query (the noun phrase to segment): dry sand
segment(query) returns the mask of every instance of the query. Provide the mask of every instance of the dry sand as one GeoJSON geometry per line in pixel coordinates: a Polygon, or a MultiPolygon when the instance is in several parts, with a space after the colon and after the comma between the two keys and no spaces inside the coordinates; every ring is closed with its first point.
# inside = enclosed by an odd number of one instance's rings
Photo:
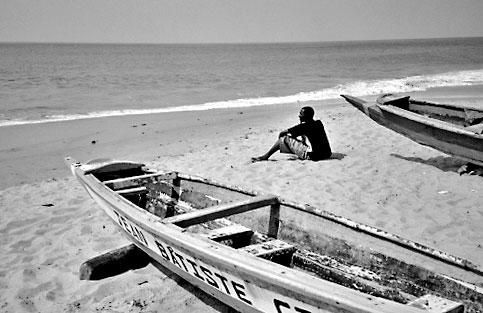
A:
{"type": "Polygon", "coordinates": [[[0,205],[2,209],[0,221],[0,312],[226,312],[230,309],[167,272],[158,270],[153,265],[99,281],[79,281],[78,274],[79,265],[89,258],[128,243],[69,173],[63,162],[63,157],[69,155],[83,161],[94,158],[107,157],[144,161],[152,167],[177,170],[248,188],[281,195],[285,198],[311,204],[357,221],[371,225],[467,259],[483,267],[483,185],[481,176],[459,176],[456,171],[463,162],[416,143],[376,124],[342,101],[335,101],[331,104],[313,103],[314,108],[324,123],[335,154],[333,159],[319,162],[295,161],[285,155],[275,154],[269,162],[249,163],[250,157],[261,154],[272,145],[279,131],[297,122],[298,104],[287,105],[277,109],[271,107],[107,118],[0,128],[0,135],[0,205]]]}

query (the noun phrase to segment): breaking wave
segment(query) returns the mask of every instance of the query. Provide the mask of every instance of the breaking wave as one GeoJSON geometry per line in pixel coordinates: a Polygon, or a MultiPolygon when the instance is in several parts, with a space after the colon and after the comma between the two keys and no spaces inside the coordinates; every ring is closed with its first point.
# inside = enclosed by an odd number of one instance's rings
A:
{"type": "Polygon", "coordinates": [[[403,93],[419,91],[424,91],[431,88],[464,86],[483,85],[483,69],[477,70],[442,73],[442,74],[412,76],[404,78],[375,80],[358,81],[310,92],[303,92],[292,95],[277,97],[264,97],[211,102],[200,104],[187,105],[171,107],[144,109],[130,109],[90,112],[83,114],[57,115],[51,115],[39,120],[6,120],[0,121],[0,126],[47,123],[83,119],[130,115],[138,115],[162,113],[190,111],[203,111],[213,109],[237,108],[283,104],[291,103],[338,99],[341,94],[350,94],[356,96],[366,96],[375,95],[383,93],[403,93]]]}

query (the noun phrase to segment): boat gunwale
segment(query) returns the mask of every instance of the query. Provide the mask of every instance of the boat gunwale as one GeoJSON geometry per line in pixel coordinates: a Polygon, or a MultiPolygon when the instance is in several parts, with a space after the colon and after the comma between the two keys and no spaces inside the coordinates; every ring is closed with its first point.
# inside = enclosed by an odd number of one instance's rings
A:
{"type": "MultiPolygon", "coordinates": [[[[397,235],[366,224],[360,223],[325,210],[320,209],[307,204],[305,205],[278,197],[276,197],[279,204],[309,214],[331,221],[355,231],[362,232],[374,237],[400,246],[429,257],[477,274],[483,276],[483,270],[470,261],[463,258],[452,255],[440,250],[426,246],[417,242],[407,239],[397,235]]],[[[175,171],[159,171],[159,172],[142,175],[127,177],[119,180],[125,181],[148,177],[179,178],[183,180],[200,183],[240,193],[251,197],[266,196],[270,196],[265,193],[219,182],[214,180],[195,175],[190,175],[175,171]]],[[[125,198],[116,194],[121,200],[130,205],[134,205],[136,211],[140,211],[143,215],[147,215],[149,220],[154,220],[159,223],[168,224],[162,219],[146,211],[141,209],[125,198]]],[[[106,185],[110,181],[104,182],[99,181],[109,192],[113,191],[106,185]]]]}
{"type": "MultiPolygon", "coordinates": [[[[164,234],[157,229],[159,223],[162,219],[149,213],[125,198],[117,194],[92,174],[84,175],[78,175],[83,172],[80,167],[81,163],[70,163],[74,176],[77,176],[85,187],[96,193],[101,200],[111,207],[111,210],[119,210],[125,215],[130,217],[130,221],[153,235],[174,244],[179,249],[190,255],[198,258],[201,260],[211,260],[207,263],[217,268],[230,269],[223,264],[231,264],[237,269],[244,268],[245,272],[251,274],[254,282],[262,282],[258,286],[286,296],[292,298],[294,291],[293,287],[297,286],[300,291],[300,295],[307,300],[305,303],[318,306],[321,302],[307,295],[307,277],[313,282],[312,288],[318,288],[311,291],[313,296],[318,297],[322,296],[326,301],[322,303],[341,309],[340,308],[342,302],[350,310],[362,312],[361,303],[357,300],[347,301],[347,292],[353,292],[364,300],[367,294],[340,285],[336,283],[332,283],[316,277],[303,273],[304,279],[298,281],[298,285],[292,283],[302,274],[298,270],[283,267],[283,272],[279,270],[280,265],[248,255],[243,257],[260,264],[264,267],[259,273],[252,268],[254,264],[244,267],[244,263],[240,264],[234,264],[234,259],[228,255],[225,256],[224,263],[220,259],[219,255],[214,256],[199,249],[199,242],[204,242],[206,248],[209,248],[216,244],[215,250],[218,252],[228,249],[228,254],[233,254],[231,249],[208,239],[187,233],[191,239],[195,241],[190,249],[186,248],[186,241],[182,240],[176,243],[177,236],[172,236],[183,232],[182,228],[172,225],[167,225],[166,231],[171,232],[171,234],[164,234]],[[259,274],[266,275],[267,264],[273,271],[271,278],[276,282],[267,282],[263,279],[257,279],[259,274]],[[341,290],[340,298],[334,297],[333,292],[335,286],[341,290]],[[279,284],[287,284],[287,281],[291,282],[292,288],[280,288],[279,284]],[[320,291],[320,283],[324,284],[329,292],[320,291]],[[115,206],[116,202],[122,204],[125,209],[115,206]],[[103,197],[105,193],[114,203],[103,197]],[[288,276],[281,279],[282,274],[288,276]],[[288,293],[282,293],[281,290],[285,290],[288,293]],[[129,213],[134,213],[135,217],[129,213]]],[[[301,205],[297,203],[278,198],[280,204],[311,214],[316,215],[360,231],[365,231],[360,229],[358,225],[369,227],[381,232],[385,232],[369,226],[357,223],[334,214],[308,205],[301,205]],[[345,224],[346,222],[353,223],[355,227],[345,224]],[[321,212],[328,216],[320,216],[321,212]]],[[[262,195],[267,194],[259,192],[216,182],[202,177],[184,174],[173,171],[160,171],[149,175],[152,177],[158,177],[164,175],[173,175],[184,180],[203,183],[251,196],[262,195]]],[[[375,297],[371,296],[372,300],[367,303],[367,312],[385,312],[386,308],[389,312],[395,309],[399,311],[403,310],[409,312],[421,312],[406,305],[382,298],[375,297]],[[384,308],[384,311],[379,310],[381,303],[384,308]],[[391,308],[392,305],[398,305],[391,308]]],[[[201,285],[208,287],[205,282],[196,282],[193,277],[184,278],[204,289],[201,285]]],[[[145,246],[142,250],[149,250],[150,254],[160,257],[156,252],[145,246]]],[[[136,179],[136,176],[126,177],[126,180],[136,179]]],[[[127,235],[121,226],[122,234],[127,235]]],[[[381,237],[376,234],[369,234],[375,237],[381,237]]],[[[379,238],[381,239],[391,241],[386,238],[379,238]]],[[[470,270],[467,267],[462,269],[470,270]]],[[[132,238],[128,238],[134,242],[132,238]]]]}
{"type": "MultiPolygon", "coordinates": [[[[419,309],[387,299],[371,296],[361,292],[311,275],[294,269],[285,267],[267,260],[246,253],[236,253],[237,258],[233,258],[234,254],[232,248],[197,235],[182,231],[182,228],[172,224],[163,224],[161,218],[155,217],[148,212],[144,212],[137,206],[121,196],[116,194],[91,174],[87,174],[82,181],[94,192],[110,206],[119,211],[132,222],[142,229],[151,233],[154,237],[158,237],[171,244],[185,253],[199,259],[216,268],[227,270],[237,269],[246,282],[246,275],[252,279],[250,283],[291,298],[296,294],[297,300],[317,307],[322,302],[335,308],[343,307],[350,312],[398,312],[419,313],[419,309]],[[215,255],[206,251],[217,251],[215,255]],[[158,228],[164,226],[162,233],[158,228]],[[122,206],[115,206],[116,202],[122,206]]],[[[147,249],[154,253],[150,248],[142,246],[147,249]]],[[[140,246],[138,242],[133,241],[136,245],[140,246]]]]}
{"type": "MultiPolygon", "coordinates": [[[[433,127],[451,132],[454,132],[465,136],[469,136],[478,139],[483,139],[483,134],[479,134],[467,129],[464,127],[458,127],[453,123],[448,122],[425,116],[421,114],[413,112],[409,110],[388,104],[380,104],[375,101],[367,101],[358,97],[343,94],[342,97],[354,106],[354,102],[356,102],[358,106],[357,108],[372,119],[368,110],[371,108],[374,109],[376,108],[382,111],[385,111],[392,114],[400,116],[404,118],[433,127]]],[[[446,106],[451,107],[451,105],[439,105],[435,103],[414,100],[410,99],[409,101],[416,104],[429,105],[437,107],[446,106]]],[[[455,106],[454,108],[464,110],[466,107],[455,106]]],[[[471,110],[482,111],[481,109],[476,109],[470,108],[471,110]]]]}
{"type": "MultiPolygon", "coordinates": [[[[338,215],[331,212],[314,207],[307,204],[303,205],[299,203],[278,197],[279,203],[286,206],[299,211],[320,217],[356,231],[363,232],[373,237],[387,241],[408,249],[461,268],[461,269],[473,272],[483,276],[483,271],[470,261],[424,245],[404,238],[369,225],[363,224],[338,215]]],[[[218,187],[237,192],[243,192],[247,195],[256,196],[262,195],[261,191],[245,190],[237,186],[228,185],[198,176],[188,175],[182,173],[178,173],[178,177],[191,181],[209,184],[215,187],[218,187]]]]}
{"type": "Polygon", "coordinates": [[[468,130],[463,127],[458,127],[454,124],[449,122],[443,121],[422,115],[396,106],[390,105],[381,105],[374,102],[373,106],[377,107],[381,110],[388,113],[400,116],[409,120],[435,128],[465,136],[472,137],[475,139],[483,140],[483,134],[478,134],[472,131],[468,130]]]}
{"type": "Polygon", "coordinates": [[[461,111],[464,112],[467,110],[479,112],[483,113],[483,109],[475,106],[467,105],[450,104],[442,103],[438,103],[421,100],[411,99],[410,97],[409,102],[410,104],[414,104],[426,106],[437,107],[445,109],[453,109],[457,111],[461,111]]]}
{"type": "MultiPolygon", "coordinates": [[[[465,140],[465,142],[474,141],[481,142],[483,135],[463,127],[459,128],[454,124],[435,119],[431,119],[431,123],[440,122],[437,126],[428,124],[428,118],[422,115],[399,108],[399,111],[393,110],[394,112],[389,111],[392,109],[384,111],[384,107],[375,102],[370,102],[354,96],[342,94],[342,97],[353,106],[364,113],[364,114],[377,123],[422,145],[428,146],[441,152],[471,163],[483,166],[483,156],[479,157],[477,155],[483,153],[481,150],[475,150],[479,147],[483,147],[483,144],[471,145],[465,144],[463,147],[454,141],[459,138],[465,140]],[[437,137],[430,134],[421,135],[421,133],[416,132],[405,126],[400,123],[391,123],[385,114],[394,116],[422,126],[428,127],[434,131],[438,131],[452,133],[453,141],[446,140],[437,137]],[[464,148],[458,153],[458,148],[464,148]],[[433,141],[428,138],[431,137],[433,141]]],[[[469,127],[475,126],[481,124],[476,124],[469,127]]]]}

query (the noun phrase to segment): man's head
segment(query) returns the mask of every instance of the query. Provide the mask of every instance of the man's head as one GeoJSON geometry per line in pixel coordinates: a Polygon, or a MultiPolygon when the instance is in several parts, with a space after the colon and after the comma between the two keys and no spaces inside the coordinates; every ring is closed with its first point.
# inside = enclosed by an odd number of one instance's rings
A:
{"type": "Polygon", "coordinates": [[[301,122],[304,122],[313,120],[314,114],[314,110],[312,107],[306,106],[301,109],[299,114],[299,118],[301,122]]]}

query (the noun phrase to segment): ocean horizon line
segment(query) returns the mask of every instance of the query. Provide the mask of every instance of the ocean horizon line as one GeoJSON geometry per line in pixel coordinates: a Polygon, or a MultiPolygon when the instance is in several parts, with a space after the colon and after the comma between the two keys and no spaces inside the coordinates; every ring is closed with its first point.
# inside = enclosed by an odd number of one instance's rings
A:
{"type": "Polygon", "coordinates": [[[467,39],[483,39],[483,36],[461,36],[455,37],[427,37],[405,38],[390,38],[368,39],[351,39],[335,40],[313,41],[278,41],[268,42],[264,41],[242,42],[166,42],[97,42],[81,41],[77,42],[61,41],[0,41],[0,44],[17,44],[21,45],[25,44],[42,45],[120,45],[170,45],[174,46],[205,45],[258,45],[297,44],[344,43],[371,42],[377,43],[378,42],[398,42],[396,41],[405,42],[417,41],[434,40],[445,40],[458,39],[462,40],[467,39]]]}

